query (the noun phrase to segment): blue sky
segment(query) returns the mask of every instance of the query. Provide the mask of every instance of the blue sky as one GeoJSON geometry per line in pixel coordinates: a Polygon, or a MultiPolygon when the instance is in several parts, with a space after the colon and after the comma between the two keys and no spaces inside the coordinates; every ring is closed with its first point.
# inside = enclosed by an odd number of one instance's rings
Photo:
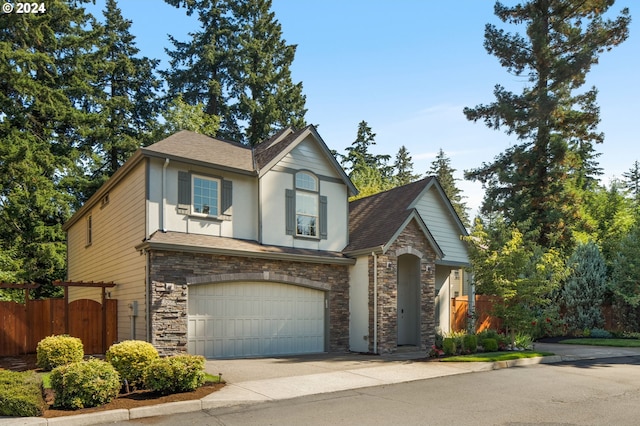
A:
{"type": "MultiPolygon", "coordinates": [[[[295,82],[302,82],[308,110],[307,122],[317,125],[319,133],[329,147],[341,152],[354,141],[359,121],[366,120],[376,135],[375,153],[394,155],[403,144],[413,158],[414,172],[423,174],[429,169],[437,151],[442,148],[450,159],[473,216],[483,197],[482,186],[462,179],[463,171],[491,161],[516,140],[502,132],[488,129],[483,124],[468,122],[462,112],[463,107],[493,102],[493,87],[499,83],[518,93],[525,81],[508,74],[483,48],[484,24],[493,23],[512,32],[523,28],[504,26],[493,14],[494,0],[423,1],[417,0],[397,0],[393,2],[377,0],[273,0],[273,10],[282,26],[284,40],[298,46],[291,74],[295,82]]],[[[592,68],[585,87],[594,85],[599,89],[598,103],[601,109],[600,130],[605,133],[605,143],[598,146],[600,166],[604,169],[604,184],[628,170],[635,160],[640,160],[640,86],[637,75],[640,64],[640,17],[632,0],[616,1],[610,13],[616,13],[628,6],[632,17],[629,39],[618,47],[601,55],[599,64],[592,68]]],[[[188,40],[187,32],[199,29],[197,20],[159,0],[120,0],[119,5],[125,18],[133,20],[132,31],[142,55],[162,60],[161,68],[169,67],[163,48],[170,47],[167,33],[182,41],[188,40]]],[[[104,0],[97,0],[96,6],[89,9],[101,19],[104,0]]],[[[505,0],[507,6],[518,2],[505,0]]]]}

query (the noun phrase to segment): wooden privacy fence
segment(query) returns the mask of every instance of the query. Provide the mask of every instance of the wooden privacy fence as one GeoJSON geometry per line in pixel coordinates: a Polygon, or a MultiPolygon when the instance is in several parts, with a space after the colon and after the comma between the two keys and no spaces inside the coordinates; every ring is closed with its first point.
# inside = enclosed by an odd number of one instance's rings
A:
{"type": "MultiPolygon", "coordinates": [[[[492,329],[499,330],[502,326],[501,321],[497,318],[491,316],[490,313],[492,309],[495,297],[483,295],[475,295],[475,318],[473,318],[475,324],[476,332],[480,332],[487,329],[492,329]]],[[[471,318],[469,316],[469,304],[468,295],[455,297],[451,299],[451,331],[458,331],[467,330],[468,322],[471,318]]]]}
{"type": "Polygon", "coordinates": [[[76,300],[65,305],[65,299],[30,300],[26,298],[26,304],[0,301],[0,356],[10,356],[36,352],[37,343],[45,337],[55,334],[67,334],[82,339],[85,354],[97,354],[104,353],[110,344],[117,341],[117,300],[111,299],[104,299],[104,311],[102,304],[94,300],[84,299],[76,300]]]}
{"type": "MultiPolygon", "coordinates": [[[[479,295],[475,295],[475,316],[474,320],[477,333],[487,329],[501,330],[502,326],[502,321],[490,315],[494,303],[496,299],[496,296],[479,295]]],[[[469,308],[468,295],[455,297],[451,299],[451,331],[458,331],[467,330],[467,326],[469,318],[468,314],[469,308]]],[[[604,322],[604,329],[611,331],[618,329],[618,321],[615,311],[611,305],[603,305],[602,311],[604,322]]]]}

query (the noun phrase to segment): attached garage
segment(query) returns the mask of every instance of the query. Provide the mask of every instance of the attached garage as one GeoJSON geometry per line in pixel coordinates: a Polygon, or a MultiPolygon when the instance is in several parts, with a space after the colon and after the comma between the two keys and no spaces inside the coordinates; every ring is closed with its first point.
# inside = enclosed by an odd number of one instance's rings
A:
{"type": "Polygon", "coordinates": [[[316,353],[325,352],[325,291],[295,285],[272,282],[224,282],[222,283],[190,285],[188,289],[188,352],[211,358],[221,358],[316,353]]]}

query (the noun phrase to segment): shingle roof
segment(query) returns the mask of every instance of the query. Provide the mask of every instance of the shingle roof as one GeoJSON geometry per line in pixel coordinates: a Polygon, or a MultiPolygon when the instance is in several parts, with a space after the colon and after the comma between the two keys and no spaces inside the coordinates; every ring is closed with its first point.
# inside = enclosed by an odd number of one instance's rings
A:
{"type": "Polygon", "coordinates": [[[256,168],[261,169],[282,152],[302,134],[307,128],[293,132],[291,129],[286,129],[278,133],[271,138],[265,141],[260,143],[254,147],[254,152],[256,168]],[[281,139],[282,133],[287,131],[291,132],[289,134],[282,138],[281,139]]]}
{"type": "Polygon", "coordinates": [[[349,244],[342,252],[350,252],[381,247],[389,242],[394,235],[414,210],[409,207],[431,181],[435,177],[428,177],[421,180],[374,195],[349,202],[349,244]]]}
{"type": "Polygon", "coordinates": [[[338,252],[267,245],[260,244],[256,241],[197,234],[168,231],[164,232],[157,231],[148,239],[141,244],[137,249],[147,246],[153,249],[179,250],[203,252],[215,252],[230,255],[257,257],[277,258],[281,255],[286,255],[288,259],[296,256],[309,261],[324,263],[352,263],[351,259],[338,252]]]}
{"type": "Polygon", "coordinates": [[[252,152],[250,148],[244,145],[237,143],[213,138],[194,132],[183,130],[145,148],[142,148],[143,153],[150,155],[158,154],[156,155],[168,156],[179,159],[183,159],[190,162],[199,162],[237,170],[247,172],[255,172],[253,161],[252,152]]]}

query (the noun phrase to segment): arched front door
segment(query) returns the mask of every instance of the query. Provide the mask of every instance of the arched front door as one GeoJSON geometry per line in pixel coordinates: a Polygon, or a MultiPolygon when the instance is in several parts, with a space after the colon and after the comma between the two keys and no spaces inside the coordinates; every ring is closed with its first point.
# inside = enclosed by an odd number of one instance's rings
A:
{"type": "Polygon", "coordinates": [[[398,346],[406,345],[419,346],[420,340],[420,260],[417,256],[406,254],[398,257],[397,278],[397,315],[398,337],[397,342],[398,346]]]}

